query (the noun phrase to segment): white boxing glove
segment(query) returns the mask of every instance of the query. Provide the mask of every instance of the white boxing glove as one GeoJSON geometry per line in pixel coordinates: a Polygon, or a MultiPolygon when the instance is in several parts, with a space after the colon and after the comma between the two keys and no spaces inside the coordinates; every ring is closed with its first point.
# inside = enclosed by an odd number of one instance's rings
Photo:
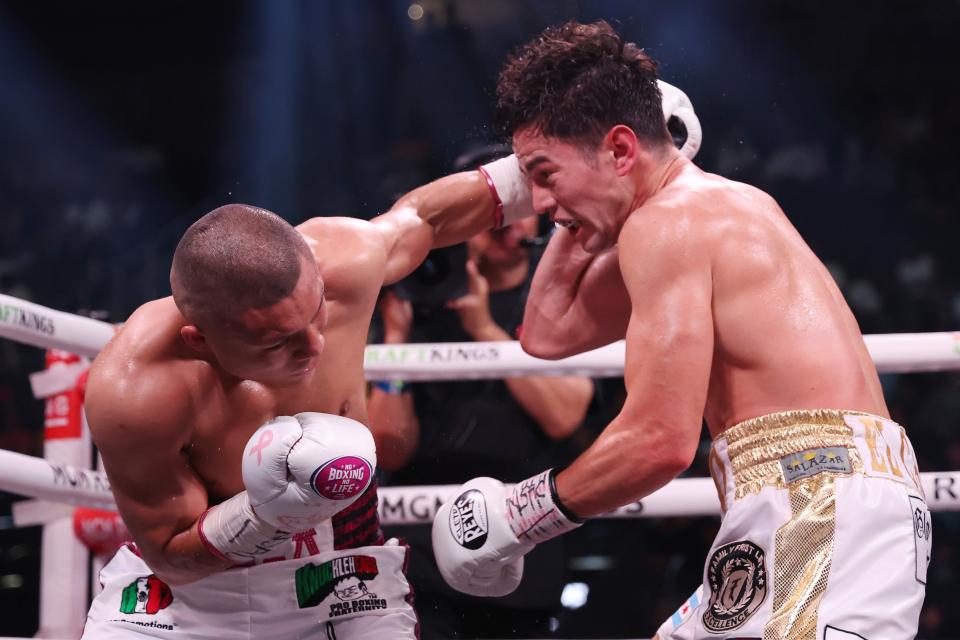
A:
{"type": "Polygon", "coordinates": [[[495,204],[494,217],[494,228],[498,229],[511,224],[521,219],[538,214],[533,207],[531,190],[528,180],[520,169],[519,162],[514,153],[481,166],[477,169],[483,175],[495,204]]]}
{"type": "Polygon", "coordinates": [[[692,160],[696,155],[702,143],[702,130],[699,120],[694,111],[693,106],[688,96],[680,89],[662,80],[657,80],[658,85],[661,92],[663,113],[669,129],[671,118],[675,118],[682,123],[686,131],[686,138],[679,150],[683,155],[692,160]]]}
{"type": "Polygon", "coordinates": [[[318,413],[300,413],[293,417],[281,416],[267,422],[252,435],[245,448],[241,468],[246,490],[205,512],[198,525],[201,537],[211,550],[230,561],[243,562],[262,558],[296,532],[311,528],[352,504],[370,486],[376,464],[375,444],[371,432],[359,422],[340,416],[318,413]]]}
{"type": "Polygon", "coordinates": [[[375,444],[371,432],[363,424],[346,417],[320,413],[300,413],[293,417],[281,416],[264,424],[249,440],[242,464],[243,480],[253,508],[259,517],[277,527],[295,531],[305,530],[331,517],[351,504],[366,490],[372,479],[376,463],[375,444]]]}
{"type": "Polygon", "coordinates": [[[520,542],[506,520],[506,488],[500,481],[482,476],[469,481],[457,491],[457,497],[441,506],[435,517],[432,530],[433,550],[440,573],[453,589],[475,596],[504,596],[514,591],[521,581],[523,569],[523,555],[533,548],[533,544],[520,542]]]}
{"type": "Polygon", "coordinates": [[[454,499],[441,506],[435,517],[432,530],[433,551],[440,573],[452,588],[471,595],[491,597],[504,596],[514,591],[521,582],[523,570],[523,556],[538,543],[580,526],[582,520],[570,519],[556,499],[551,469],[509,488],[496,479],[482,477],[471,480],[460,487],[454,499]]]}

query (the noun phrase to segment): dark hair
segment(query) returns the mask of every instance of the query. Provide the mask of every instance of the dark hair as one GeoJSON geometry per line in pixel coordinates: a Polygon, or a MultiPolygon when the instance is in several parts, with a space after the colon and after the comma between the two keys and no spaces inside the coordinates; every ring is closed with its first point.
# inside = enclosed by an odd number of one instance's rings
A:
{"type": "Polygon", "coordinates": [[[627,42],[603,20],[589,24],[571,22],[549,28],[509,57],[499,77],[497,88],[497,122],[507,135],[511,136],[519,129],[531,126],[544,136],[571,139],[594,144],[612,127],[618,124],[629,126],[642,141],[669,144],[671,139],[664,123],[660,93],[656,80],[656,62],[634,44],[627,42]]]}
{"type": "Polygon", "coordinates": [[[217,208],[200,218],[185,232],[175,251],[170,278],[175,303],[185,317],[194,322],[208,318],[229,322],[231,316],[243,310],[268,307],[290,295],[299,280],[302,260],[313,260],[312,252],[301,234],[282,218],[266,210],[241,204],[232,204],[217,208]]]}

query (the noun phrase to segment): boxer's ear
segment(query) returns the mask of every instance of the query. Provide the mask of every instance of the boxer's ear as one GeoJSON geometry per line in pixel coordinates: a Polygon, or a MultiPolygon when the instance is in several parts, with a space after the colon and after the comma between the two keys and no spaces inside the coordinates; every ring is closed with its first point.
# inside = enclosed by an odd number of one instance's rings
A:
{"type": "Polygon", "coordinates": [[[614,166],[618,176],[624,176],[630,173],[635,164],[639,150],[639,143],[635,133],[630,127],[623,125],[616,125],[610,129],[604,138],[604,144],[608,151],[612,154],[614,166]]]}

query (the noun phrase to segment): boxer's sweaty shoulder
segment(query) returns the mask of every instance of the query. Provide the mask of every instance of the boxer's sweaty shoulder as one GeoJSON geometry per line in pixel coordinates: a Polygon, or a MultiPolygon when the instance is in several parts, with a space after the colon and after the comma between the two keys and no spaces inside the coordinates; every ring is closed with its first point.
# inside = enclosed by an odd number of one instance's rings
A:
{"type": "Polygon", "coordinates": [[[119,422],[126,429],[137,429],[145,423],[168,423],[169,438],[186,442],[190,439],[192,423],[178,420],[196,402],[205,366],[182,356],[184,346],[178,333],[183,320],[170,297],[146,303],[134,312],[110,343],[98,356],[92,366],[86,392],[85,407],[94,437],[99,440],[109,438],[111,429],[119,422]],[[139,421],[129,414],[142,411],[139,421]]]}
{"type": "Polygon", "coordinates": [[[379,235],[367,221],[344,217],[313,218],[297,227],[307,240],[315,256],[320,273],[325,285],[325,294],[328,300],[351,303],[355,301],[368,299],[371,295],[375,298],[382,284],[386,258],[385,248],[379,235]]]}

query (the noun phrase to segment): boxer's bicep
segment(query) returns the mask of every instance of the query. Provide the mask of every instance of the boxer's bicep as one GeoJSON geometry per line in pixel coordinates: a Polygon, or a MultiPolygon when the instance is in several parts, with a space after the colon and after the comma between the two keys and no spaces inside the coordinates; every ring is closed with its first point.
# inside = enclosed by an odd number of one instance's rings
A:
{"type": "Polygon", "coordinates": [[[164,553],[171,541],[178,535],[189,530],[207,508],[208,498],[206,489],[183,455],[176,456],[151,453],[137,452],[129,458],[131,464],[140,467],[136,474],[151,475],[156,479],[148,484],[139,477],[133,477],[128,473],[113,474],[119,478],[111,482],[121,515],[148,558],[153,553],[164,553]]]}
{"type": "Polygon", "coordinates": [[[208,506],[207,491],[188,461],[183,449],[186,445],[185,416],[173,416],[170,411],[137,407],[136,403],[106,411],[94,411],[91,423],[121,516],[147,560],[162,562],[166,547],[174,537],[190,528],[208,506]]]}
{"type": "Polygon", "coordinates": [[[705,253],[678,237],[672,240],[646,233],[621,235],[621,270],[631,302],[631,313],[626,336],[625,379],[628,395],[623,411],[628,423],[640,425],[644,429],[661,429],[669,431],[678,456],[689,465],[698,443],[712,362],[714,343],[712,312],[712,279],[709,261],[705,253]]]}

